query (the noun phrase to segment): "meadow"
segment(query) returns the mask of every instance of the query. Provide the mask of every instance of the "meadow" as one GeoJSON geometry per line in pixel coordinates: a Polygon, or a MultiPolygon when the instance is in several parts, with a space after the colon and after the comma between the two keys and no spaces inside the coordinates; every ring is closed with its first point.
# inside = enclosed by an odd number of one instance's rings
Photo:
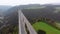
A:
{"type": "Polygon", "coordinates": [[[60,30],[57,29],[49,25],[44,22],[37,22],[32,25],[36,31],[41,30],[45,31],[46,33],[47,34],[60,34],[60,30]]]}

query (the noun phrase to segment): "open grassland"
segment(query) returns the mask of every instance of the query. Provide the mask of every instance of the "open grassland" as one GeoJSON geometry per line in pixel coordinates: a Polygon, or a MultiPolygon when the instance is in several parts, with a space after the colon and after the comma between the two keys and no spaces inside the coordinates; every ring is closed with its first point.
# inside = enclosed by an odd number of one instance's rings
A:
{"type": "Polygon", "coordinates": [[[44,22],[36,22],[36,23],[32,25],[36,31],[41,30],[45,31],[46,33],[47,34],[60,34],[60,30],[57,29],[49,25],[44,22]]]}

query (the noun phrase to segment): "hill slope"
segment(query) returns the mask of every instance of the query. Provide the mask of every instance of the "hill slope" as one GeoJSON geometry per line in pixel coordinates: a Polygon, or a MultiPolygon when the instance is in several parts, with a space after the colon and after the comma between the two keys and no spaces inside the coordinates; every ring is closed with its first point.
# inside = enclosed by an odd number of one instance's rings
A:
{"type": "Polygon", "coordinates": [[[38,22],[34,24],[33,25],[33,26],[36,31],[40,30],[44,30],[46,33],[47,34],[60,34],[60,31],[49,25],[43,22],[38,22]]]}

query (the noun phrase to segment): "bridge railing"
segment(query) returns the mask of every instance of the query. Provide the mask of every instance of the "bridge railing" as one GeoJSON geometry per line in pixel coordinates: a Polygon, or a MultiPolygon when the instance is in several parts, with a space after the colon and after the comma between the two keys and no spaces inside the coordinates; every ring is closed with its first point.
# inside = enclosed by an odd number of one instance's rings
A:
{"type": "Polygon", "coordinates": [[[24,15],[21,10],[18,10],[18,15],[19,19],[18,17],[19,21],[19,34],[37,34],[33,27],[32,26],[24,15]]]}

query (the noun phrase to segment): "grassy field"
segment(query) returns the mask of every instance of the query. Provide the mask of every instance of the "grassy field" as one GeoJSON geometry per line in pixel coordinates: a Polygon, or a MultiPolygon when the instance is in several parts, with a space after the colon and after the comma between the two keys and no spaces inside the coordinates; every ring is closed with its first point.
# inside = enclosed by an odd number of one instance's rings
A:
{"type": "Polygon", "coordinates": [[[41,30],[45,31],[46,33],[47,34],[60,34],[60,30],[58,30],[55,28],[43,22],[36,22],[36,23],[32,25],[36,31],[41,30]]]}

